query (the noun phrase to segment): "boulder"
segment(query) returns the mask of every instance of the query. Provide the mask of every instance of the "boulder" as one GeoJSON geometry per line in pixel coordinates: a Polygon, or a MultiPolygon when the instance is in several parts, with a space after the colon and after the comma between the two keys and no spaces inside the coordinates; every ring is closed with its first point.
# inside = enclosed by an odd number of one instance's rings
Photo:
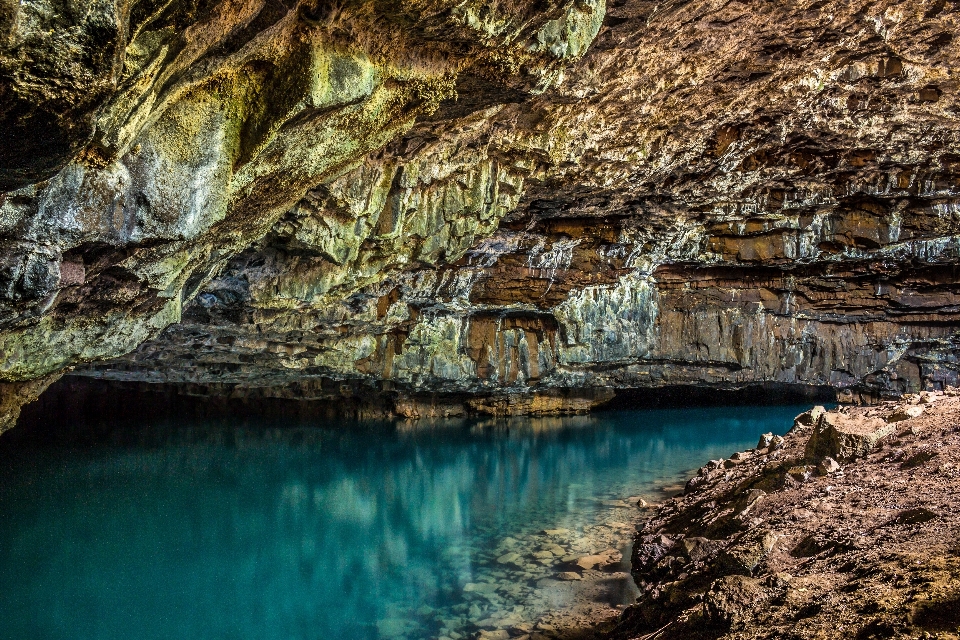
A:
{"type": "Polygon", "coordinates": [[[735,630],[743,626],[746,618],[761,608],[761,603],[770,597],[769,591],[764,588],[759,580],[745,576],[735,575],[722,578],[713,583],[710,590],[705,594],[703,609],[705,619],[712,626],[735,630]]]}
{"type": "Polygon", "coordinates": [[[732,544],[718,554],[718,567],[722,572],[748,576],[753,574],[762,561],[773,548],[777,540],[777,536],[769,530],[756,530],[746,532],[732,544]]]}
{"type": "Polygon", "coordinates": [[[691,537],[683,540],[681,544],[682,554],[692,562],[699,562],[714,555],[724,544],[722,541],[708,539],[701,537],[691,537]]]}
{"type": "Polygon", "coordinates": [[[810,460],[821,460],[829,456],[838,462],[843,462],[866,456],[881,440],[894,432],[894,427],[884,419],[857,414],[849,415],[834,411],[823,414],[805,448],[805,456],[810,460]]]}
{"type": "MultiPolygon", "coordinates": [[[[807,411],[797,416],[794,420],[794,425],[792,430],[798,430],[818,424],[826,411],[823,406],[818,405],[807,411]]],[[[766,448],[771,443],[768,441],[757,448],[766,448]]],[[[774,434],[765,434],[764,437],[770,436],[771,441],[774,434]]],[[[764,443],[763,438],[760,443],[764,443]]]]}

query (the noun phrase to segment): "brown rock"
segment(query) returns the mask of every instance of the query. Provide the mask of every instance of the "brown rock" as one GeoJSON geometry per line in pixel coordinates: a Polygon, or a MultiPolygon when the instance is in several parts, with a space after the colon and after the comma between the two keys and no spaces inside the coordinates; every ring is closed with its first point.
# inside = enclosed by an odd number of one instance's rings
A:
{"type": "Polygon", "coordinates": [[[711,540],[701,537],[686,538],[682,542],[683,555],[693,562],[698,562],[714,555],[724,545],[723,541],[711,540]]]}
{"type": "Polygon", "coordinates": [[[808,459],[819,460],[828,456],[842,462],[865,456],[883,439],[894,432],[894,427],[879,418],[861,415],[851,416],[836,411],[824,413],[806,446],[805,454],[808,459]]]}
{"type": "Polygon", "coordinates": [[[840,471],[841,467],[838,462],[829,456],[822,459],[817,467],[821,474],[826,475],[840,471]]]}
{"type": "MultiPolygon", "coordinates": [[[[794,420],[794,429],[817,425],[819,423],[825,411],[824,407],[819,405],[797,416],[794,420]]],[[[769,435],[771,441],[773,436],[770,434],[766,434],[762,437],[765,438],[769,435]]],[[[765,447],[769,445],[769,440],[767,440],[766,444],[762,445],[765,447]]],[[[763,443],[764,439],[761,439],[761,443],[763,443]]]]}
{"type": "Polygon", "coordinates": [[[789,468],[787,472],[790,477],[799,482],[805,482],[813,476],[815,469],[812,465],[802,465],[798,466],[794,466],[789,468]]]}
{"type": "Polygon", "coordinates": [[[622,559],[622,554],[618,551],[614,549],[609,549],[599,554],[580,557],[575,563],[583,569],[591,569],[617,563],[622,559]]]}
{"type": "Polygon", "coordinates": [[[773,548],[777,540],[777,536],[772,532],[765,530],[755,530],[746,532],[737,539],[729,546],[721,551],[718,556],[718,566],[725,572],[749,576],[753,574],[762,561],[773,548]]]}
{"type": "Polygon", "coordinates": [[[890,423],[898,422],[918,417],[924,413],[924,407],[917,405],[909,405],[911,406],[900,407],[887,416],[886,420],[890,423]]]}
{"type": "Polygon", "coordinates": [[[754,616],[761,603],[768,599],[770,594],[762,585],[760,581],[746,576],[735,575],[722,578],[715,582],[705,596],[703,609],[706,620],[716,626],[727,627],[734,631],[742,627],[747,619],[754,616]]]}

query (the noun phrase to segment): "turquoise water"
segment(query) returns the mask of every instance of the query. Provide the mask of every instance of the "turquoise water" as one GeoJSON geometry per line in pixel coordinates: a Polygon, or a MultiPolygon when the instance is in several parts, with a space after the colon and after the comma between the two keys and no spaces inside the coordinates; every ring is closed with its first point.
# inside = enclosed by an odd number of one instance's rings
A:
{"type": "Polygon", "coordinates": [[[202,423],[101,430],[97,435],[29,445],[0,438],[0,637],[22,640],[93,639],[267,640],[468,637],[482,620],[535,619],[545,606],[563,606],[562,596],[540,597],[573,555],[591,553],[603,534],[629,545],[632,529],[622,523],[637,514],[616,501],[639,496],[654,497],[664,484],[675,484],[707,460],[754,446],[763,431],[785,432],[805,406],[609,412],[583,417],[405,424],[299,425],[202,423]],[[557,556],[534,559],[530,554],[549,543],[557,556]],[[545,540],[543,529],[562,530],[545,540]],[[502,562],[512,549],[519,559],[502,562]]]}

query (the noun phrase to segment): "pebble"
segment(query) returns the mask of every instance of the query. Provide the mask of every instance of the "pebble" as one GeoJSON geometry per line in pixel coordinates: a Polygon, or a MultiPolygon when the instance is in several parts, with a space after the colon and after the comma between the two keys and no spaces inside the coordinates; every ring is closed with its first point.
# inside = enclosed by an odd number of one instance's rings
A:
{"type": "Polygon", "coordinates": [[[497,585],[493,583],[467,583],[463,589],[464,592],[491,593],[495,591],[497,587],[497,585]]]}
{"type": "Polygon", "coordinates": [[[825,475],[837,472],[842,468],[839,463],[831,457],[826,457],[820,462],[819,467],[820,472],[825,475]]]}

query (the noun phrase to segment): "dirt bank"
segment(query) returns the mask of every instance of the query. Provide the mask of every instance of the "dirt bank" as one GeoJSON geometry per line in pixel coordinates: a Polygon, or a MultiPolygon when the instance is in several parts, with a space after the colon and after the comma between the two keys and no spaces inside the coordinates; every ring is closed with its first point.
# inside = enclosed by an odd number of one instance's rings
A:
{"type": "Polygon", "coordinates": [[[956,389],[906,396],[903,400],[869,407],[843,407],[825,413],[820,407],[797,417],[795,427],[783,438],[765,436],[757,449],[709,463],[689,482],[683,495],[664,502],[638,534],[632,564],[642,595],[623,615],[613,638],[805,638],[960,638],[960,398],[956,389]]]}

